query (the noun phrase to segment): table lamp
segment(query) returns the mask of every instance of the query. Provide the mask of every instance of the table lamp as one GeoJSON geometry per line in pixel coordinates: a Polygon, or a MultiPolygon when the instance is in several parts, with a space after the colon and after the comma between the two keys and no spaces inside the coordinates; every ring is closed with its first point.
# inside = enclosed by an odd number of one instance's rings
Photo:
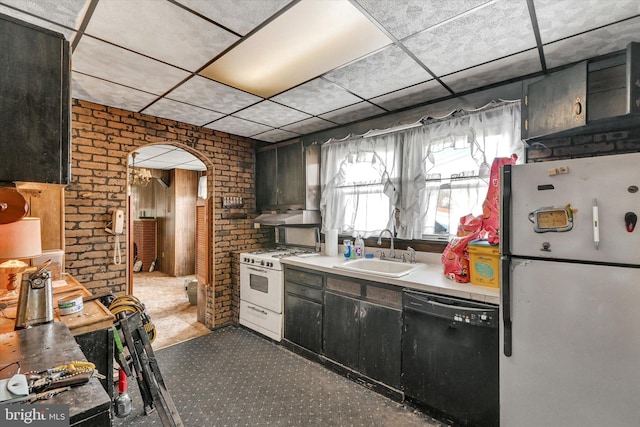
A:
{"type": "MultiPolygon", "coordinates": [[[[22,261],[22,259],[31,258],[41,255],[42,251],[41,246],[41,234],[40,219],[26,217],[17,221],[6,224],[0,224],[0,272],[8,274],[9,278],[6,286],[8,291],[14,291],[18,286],[17,275],[27,269],[29,265],[22,261]]],[[[4,288],[4,284],[0,283],[0,288],[4,288]]]]}

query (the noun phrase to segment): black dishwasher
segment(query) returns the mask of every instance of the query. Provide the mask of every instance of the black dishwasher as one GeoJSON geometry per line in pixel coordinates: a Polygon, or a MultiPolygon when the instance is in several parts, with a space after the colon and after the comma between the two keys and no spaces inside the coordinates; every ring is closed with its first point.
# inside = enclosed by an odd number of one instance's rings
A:
{"type": "Polygon", "coordinates": [[[453,421],[462,425],[487,427],[499,425],[499,369],[498,306],[438,295],[405,290],[403,296],[404,331],[402,349],[402,378],[405,395],[453,421]]]}

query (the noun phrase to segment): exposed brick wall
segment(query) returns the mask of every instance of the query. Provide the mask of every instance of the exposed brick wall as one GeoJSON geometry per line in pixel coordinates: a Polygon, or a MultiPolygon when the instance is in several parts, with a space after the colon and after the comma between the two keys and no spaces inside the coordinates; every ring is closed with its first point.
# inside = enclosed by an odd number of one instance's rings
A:
{"type": "Polygon", "coordinates": [[[127,290],[126,275],[127,251],[125,239],[121,238],[122,265],[115,265],[112,259],[115,238],[103,230],[110,218],[110,209],[127,209],[127,161],[129,152],[148,144],[159,143],[176,145],[192,153],[208,166],[208,193],[213,202],[211,250],[215,282],[207,290],[207,304],[206,325],[215,328],[233,320],[233,293],[236,280],[232,280],[231,252],[265,246],[274,240],[268,229],[253,229],[250,219],[222,219],[222,196],[240,196],[246,201],[242,211],[251,218],[255,212],[254,179],[254,142],[249,139],[187,124],[83,101],[73,100],[72,115],[72,149],[71,156],[72,180],[65,193],[66,270],[92,291],[99,292],[110,290],[120,294],[127,290]]]}
{"type": "Polygon", "coordinates": [[[133,223],[133,240],[137,250],[137,259],[142,261],[142,265],[143,271],[148,271],[152,263],[157,257],[157,228],[156,230],[157,224],[155,220],[135,220],[133,223]]]}
{"type": "Polygon", "coordinates": [[[627,130],[563,138],[547,140],[530,144],[530,146],[527,150],[527,162],[533,162],[546,161],[562,159],[618,154],[640,151],[640,129],[627,130]]]}

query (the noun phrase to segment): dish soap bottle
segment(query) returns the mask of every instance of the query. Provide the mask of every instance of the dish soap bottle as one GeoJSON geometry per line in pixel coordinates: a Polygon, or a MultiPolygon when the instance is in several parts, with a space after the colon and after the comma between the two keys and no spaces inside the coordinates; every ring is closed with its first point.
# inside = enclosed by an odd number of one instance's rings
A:
{"type": "Polygon", "coordinates": [[[347,259],[353,258],[353,249],[351,240],[346,239],[343,241],[344,257],[347,259]]]}
{"type": "Polygon", "coordinates": [[[354,247],[355,245],[355,256],[356,258],[360,258],[364,257],[365,248],[364,241],[361,235],[357,235],[359,236],[355,239],[354,247]]]}

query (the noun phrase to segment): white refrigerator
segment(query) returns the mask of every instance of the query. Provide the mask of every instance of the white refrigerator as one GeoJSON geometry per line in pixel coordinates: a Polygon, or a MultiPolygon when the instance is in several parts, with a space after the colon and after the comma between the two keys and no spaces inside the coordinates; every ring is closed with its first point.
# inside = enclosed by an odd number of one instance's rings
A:
{"type": "Polygon", "coordinates": [[[500,391],[500,422],[502,427],[585,426],[640,426],[640,229],[635,229],[640,210],[640,153],[616,155],[507,166],[502,169],[501,230],[500,391]]]}

